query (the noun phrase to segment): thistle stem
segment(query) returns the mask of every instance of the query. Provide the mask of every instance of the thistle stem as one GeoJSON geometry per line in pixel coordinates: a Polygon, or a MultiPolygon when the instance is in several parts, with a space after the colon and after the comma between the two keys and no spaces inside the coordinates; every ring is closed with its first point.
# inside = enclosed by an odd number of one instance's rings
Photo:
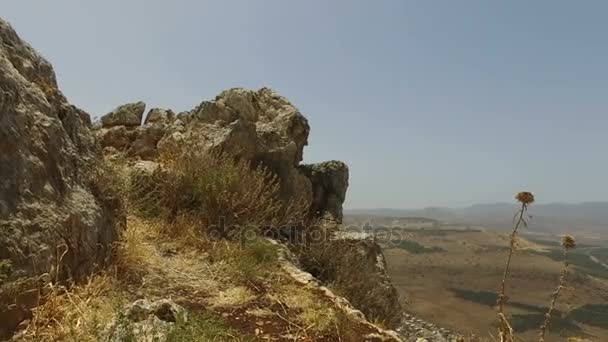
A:
{"type": "Polygon", "coordinates": [[[555,292],[553,293],[550,307],[545,315],[545,319],[543,324],[540,329],[539,342],[545,342],[545,335],[550,323],[552,314],[555,309],[556,303],[559,296],[560,292],[564,286],[566,276],[569,263],[567,257],[567,248],[564,248],[564,262],[563,267],[560,274],[559,283],[557,288],[555,292]]]}
{"type": "Polygon", "coordinates": [[[504,309],[506,286],[506,281],[509,273],[510,265],[513,253],[514,253],[516,237],[517,232],[520,226],[524,221],[524,215],[527,210],[527,205],[524,203],[522,203],[522,207],[519,211],[519,217],[516,223],[510,236],[510,245],[509,252],[504,271],[501,284],[501,291],[498,300],[498,312],[504,315],[504,309]]]}

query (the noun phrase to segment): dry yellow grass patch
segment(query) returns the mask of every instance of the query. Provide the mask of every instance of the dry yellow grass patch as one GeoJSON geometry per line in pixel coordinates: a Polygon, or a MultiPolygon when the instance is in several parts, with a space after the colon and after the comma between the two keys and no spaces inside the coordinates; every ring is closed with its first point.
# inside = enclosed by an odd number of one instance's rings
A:
{"type": "Polygon", "coordinates": [[[212,307],[217,308],[226,308],[243,306],[249,303],[257,297],[251,290],[246,287],[242,286],[236,286],[238,287],[233,287],[224,291],[220,291],[217,295],[210,300],[212,307]]]}
{"type": "Polygon", "coordinates": [[[121,289],[115,278],[109,275],[92,276],[87,283],[67,290],[63,287],[49,284],[49,293],[44,297],[45,303],[33,310],[33,318],[27,328],[19,334],[16,340],[31,341],[98,341],[106,324],[112,317],[118,308],[125,304],[127,300],[127,295],[121,289]]]}
{"type": "Polygon", "coordinates": [[[278,292],[273,294],[269,294],[270,299],[278,302],[290,308],[299,310],[298,320],[299,319],[306,331],[310,329],[320,332],[324,332],[333,327],[337,324],[338,320],[336,313],[326,302],[321,300],[313,293],[311,288],[290,284],[278,287],[278,292]]]}
{"type": "Polygon", "coordinates": [[[191,299],[202,299],[207,297],[212,293],[219,291],[229,279],[221,270],[222,263],[211,263],[208,259],[208,255],[195,246],[201,246],[202,242],[190,239],[188,245],[182,236],[176,235],[172,237],[167,234],[167,227],[162,222],[151,220],[143,220],[132,215],[128,220],[127,229],[118,247],[117,264],[124,274],[137,276],[137,283],[141,292],[147,294],[165,297],[185,295],[191,299]]]}

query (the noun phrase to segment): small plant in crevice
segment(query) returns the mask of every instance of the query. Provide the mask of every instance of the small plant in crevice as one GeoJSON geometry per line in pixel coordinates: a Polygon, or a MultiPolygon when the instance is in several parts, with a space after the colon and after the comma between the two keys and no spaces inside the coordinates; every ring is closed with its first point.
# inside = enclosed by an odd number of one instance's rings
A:
{"type": "Polygon", "coordinates": [[[576,242],[574,238],[569,235],[565,235],[562,239],[562,247],[564,256],[562,269],[560,275],[559,282],[556,291],[552,294],[552,298],[550,306],[545,316],[544,322],[540,329],[540,335],[539,342],[545,342],[545,335],[551,321],[553,311],[555,310],[555,306],[560,293],[564,286],[568,269],[569,264],[568,257],[568,251],[576,247],[576,242]]]}

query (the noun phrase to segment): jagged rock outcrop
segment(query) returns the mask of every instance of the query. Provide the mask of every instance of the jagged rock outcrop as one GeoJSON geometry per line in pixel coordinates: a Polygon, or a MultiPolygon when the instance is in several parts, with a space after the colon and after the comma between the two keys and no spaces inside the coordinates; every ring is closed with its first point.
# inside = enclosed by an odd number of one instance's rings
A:
{"type": "Polygon", "coordinates": [[[174,120],[175,116],[171,110],[167,110],[156,108],[151,109],[146,118],[146,125],[140,125],[146,104],[140,101],[139,102],[122,105],[101,118],[101,127],[97,128],[96,133],[101,144],[105,148],[112,148],[117,150],[126,152],[129,156],[136,157],[146,160],[151,160],[157,157],[157,144],[166,133],[168,125],[174,120]]]}
{"type": "Polygon", "coordinates": [[[126,126],[137,126],[141,125],[142,118],[146,106],[144,102],[141,101],[133,103],[128,103],[120,106],[116,108],[112,111],[101,117],[101,122],[103,127],[126,126]]]}
{"type": "Polygon", "coordinates": [[[172,110],[168,109],[156,108],[152,108],[148,113],[145,120],[144,124],[163,123],[168,123],[172,122],[175,118],[175,114],[172,110]]]}
{"type": "MultiPolygon", "coordinates": [[[[307,145],[310,128],[307,120],[288,100],[266,87],[256,91],[239,88],[234,88],[223,92],[211,101],[205,101],[190,111],[177,114],[170,110],[157,108],[150,110],[143,125],[139,127],[128,126],[124,124],[110,127],[106,124],[97,131],[102,146],[117,149],[132,157],[138,157],[145,160],[153,160],[161,153],[169,153],[177,147],[187,142],[194,144],[201,153],[212,152],[227,153],[236,157],[251,161],[254,165],[263,164],[274,172],[279,178],[282,196],[286,199],[301,198],[311,203],[311,214],[322,218],[327,215],[337,222],[342,222],[342,208],[348,184],[348,169],[344,163],[334,161],[325,163],[301,166],[304,147],[307,145]]],[[[110,113],[115,116],[123,111],[118,109],[110,113]]],[[[143,113],[143,109],[138,107],[137,113],[143,113]]],[[[111,122],[127,121],[120,119],[111,122]]]]}
{"type": "Polygon", "coordinates": [[[255,91],[236,88],[222,92],[212,101],[205,101],[184,116],[176,125],[171,126],[168,133],[159,143],[159,149],[170,148],[187,140],[195,140],[202,151],[211,151],[227,153],[243,159],[249,160],[256,164],[262,163],[278,175],[281,185],[282,193],[285,198],[302,197],[310,202],[312,195],[311,181],[296,168],[302,160],[303,148],[307,145],[310,128],[307,119],[288,100],[267,88],[263,88],[255,91]]]}
{"type": "Polygon", "coordinates": [[[316,216],[321,217],[325,214],[329,216],[328,218],[341,224],[343,217],[342,205],[345,201],[349,175],[348,167],[345,163],[338,161],[329,161],[324,163],[303,165],[301,169],[307,177],[311,180],[313,188],[313,200],[311,210],[316,216]]]}
{"type": "Polygon", "coordinates": [[[109,247],[117,236],[117,227],[124,218],[117,210],[118,203],[92,178],[99,156],[99,149],[90,130],[91,123],[88,114],[70,104],[59,90],[52,66],[17,35],[8,23],[0,19],[0,261],[10,265],[10,274],[5,274],[0,282],[0,337],[7,334],[23,319],[27,317],[29,308],[37,303],[38,293],[35,289],[40,281],[46,282],[55,279],[77,278],[85,275],[108,257],[109,247]],[[15,299],[15,293],[21,294],[15,299]]]}

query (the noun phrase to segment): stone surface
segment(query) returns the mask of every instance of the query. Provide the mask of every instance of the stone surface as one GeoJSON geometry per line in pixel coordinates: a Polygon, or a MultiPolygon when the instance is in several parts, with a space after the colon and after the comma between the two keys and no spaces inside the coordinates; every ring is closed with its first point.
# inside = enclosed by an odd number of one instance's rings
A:
{"type": "MultiPolygon", "coordinates": [[[[304,148],[307,144],[310,128],[307,120],[298,109],[286,99],[268,88],[262,88],[256,91],[239,88],[234,88],[223,92],[211,101],[205,101],[189,112],[182,112],[176,115],[171,110],[155,108],[148,113],[144,125],[140,127],[126,125],[125,114],[117,114],[134,111],[125,109],[132,108],[134,104],[121,105],[105,120],[104,127],[97,130],[97,134],[103,147],[111,147],[128,155],[146,160],[153,160],[161,153],[170,152],[187,142],[202,153],[225,153],[251,161],[253,165],[263,164],[277,175],[281,185],[281,194],[284,199],[293,199],[299,197],[311,204],[311,214],[320,217],[327,217],[338,222],[342,221],[342,208],[348,184],[348,169],[345,164],[337,161],[300,166],[304,148]],[[110,119],[112,127],[107,127],[110,119]]],[[[137,112],[143,112],[143,102],[137,112]]]]}
{"type": "MultiPolygon", "coordinates": [[[[9,24],[0,19],[0,260],[11,260],[12,274],[2,282],[2,286],[20,283],[19,293],[27,293],[38,285],[40,275],[49,274],[59,279],[78,278],[90,272],[94,266],[103,263],[109,253],[109,246],[117,236],[116,226],[121,219],[114,211],[116,203],[95,184],[91,176],[100,158],[99,149],[90,130],[91,122],[88,114],[70,104],[59,90],[52,66],[16,34],[9,24]]],[[[0,336],[10,334],[22,318],[27,318],[29,308],[37,302],[36,293],[19,303],[11,296],[6,297],[0,290],[0,336]]]]}
{"type": "Polygon", "coordinates": [[[128,155],[138,157],[145,160],[151,160],[157,157],[158,148],[157,147],[158,142],[162,139],[166,131],[166,125],[162,123],[156,123],[138,127],[131,133],[132,141],[127,151],[128,155]]]}
{"type": "Polygon", "coordinates": [[[204,101],[187,115],[181,115],[180,124],[171,126],[167,134],[159,143],[159,149],[171,148],[185,141],[195,141],[201,151],[223,152],[251,161],[255,164],[262,163],[279,176],[282,193],[285,199],[300,196],[310,202],[312,198],[312,187],[310,181],[297,167],[302,159],[303,149],[308,143],[308,135],[310,130],[307,119],[288,100],[266,87],[256,91],[236,88],[223,92],[212,101],[204,101]]]}
{"type": "Polygon", "coordinates": [[[125,126],[114,126],[107,128],[100,128],[97,132],[97,134],[99,141],[103,147],[112,147],[118,150],[125,150],[130,147],[132,143],[134,135],[132,130],[129,129],[125,126]]]}
{"type": "Polygon", "coordinates": [[[116,108],[112,111],[101,117],[101,122],[103,127],[124,126],[137,126],[141,125],[143,115],[146,106],[144,102],[141,101],[133,103],[128,103],[120,106],[116,108]]]}
{"type": "Polygon", "coordinates": [[[343,217],[342,204],[344,203],[348,186],[349,172],[348,167],[345,163],[338,161],[329,161],[324,163],[303,165],[301,169],[304,173],[312,182],[313,196],[312,208],[311,209],[315,216],[320,217],[328,216],[327,218],[341,224],[343,217]]]}
{"type": "Polygon", "coordinates": [[[148,113],[145,120],[144,124],[161,123],[169,123],[175,119],[175,114],[172,110],[168,109],[156,108],[152,108],[148,113]]]}
{"type": "Polygon", "coordinates": [[[140,299],[125,307],[123,312],[109,323],[105,331],[103,341],[110,342],[128,342],[132,341],[151,342],[160,342],[167,341],[167,337],[175,323],[180,319],[187,320],[187,313],[182,307],[167,299],[162,299],[152,302],[145,299],[140,299]]]}

